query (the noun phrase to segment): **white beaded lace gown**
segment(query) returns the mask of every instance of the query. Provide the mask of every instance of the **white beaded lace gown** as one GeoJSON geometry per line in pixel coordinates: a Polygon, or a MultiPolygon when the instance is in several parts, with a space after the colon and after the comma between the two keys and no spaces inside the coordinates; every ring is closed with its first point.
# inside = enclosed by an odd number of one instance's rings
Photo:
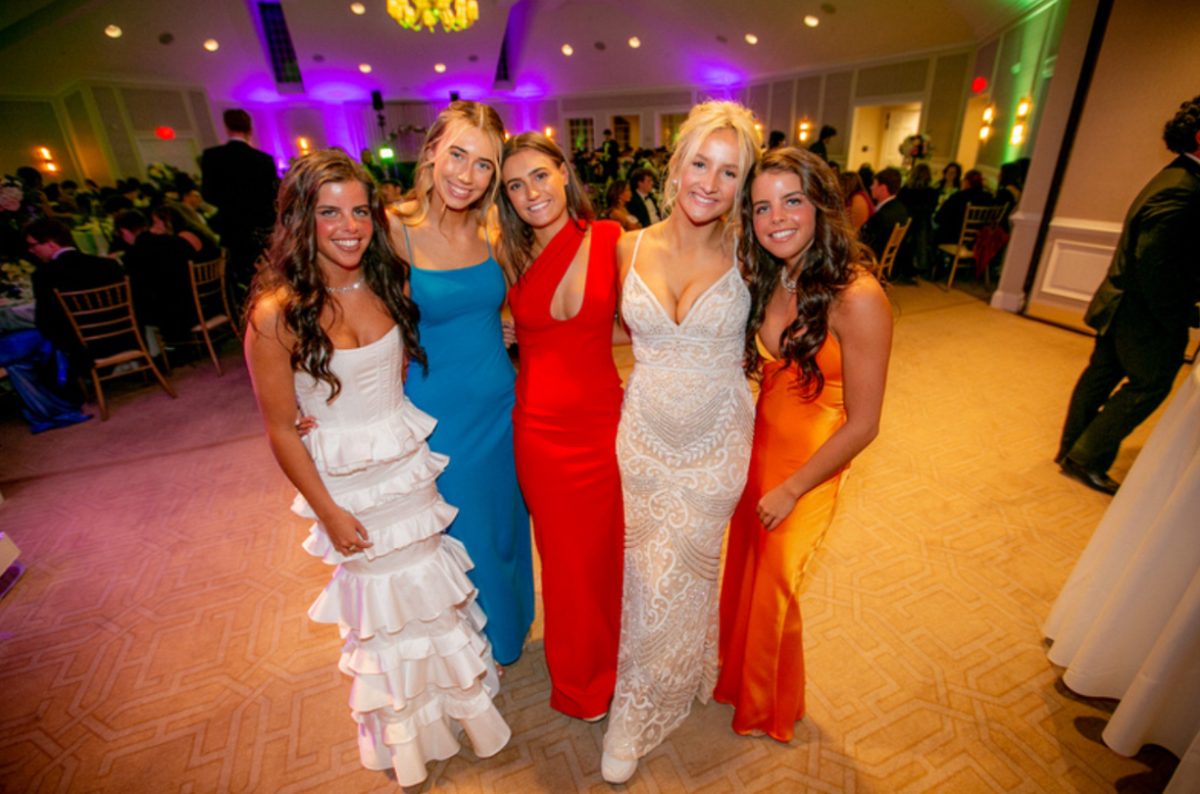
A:
{"type": "Polygon", "coordinates": [[[622,618],[616,685],[603,751],[621,760],[637,760],[652,750],[688,715],[693,697],[707,702],[717,676],[719,562],[724,532],[746,482],[753,430],[754,403],[742,369],[745,330],[751,299],[734,260],[729,271],[697,298],[680,324],[669,316],[635,270],[640,234],[623,287],[622,314],[631,332],[635,364],[627,384],[617,439],[626,521],[622,618]]]}
{"type": "MultiPolygon", "coordinates": [[[[477,756],[488,757],[505,747],[511,732],[491,700],[499,688],[490,646],[481,633],[485,618],[475,602],[475,590],[465,572],[473,565],[461,543],[443,532],[457,512],[439,496],[435,482],[449,459],[430,451],[425,441],[437,422],[406,399],[402,383],[403,357],[400,329],[394,328],[380,340],[358,348],[335,350],[329,365],[343,386],[338,398],[327,404],[329,386],[300,371],[295,375],[295,390],[302,413],[318,421],[304,441],[335,503],[352,513],[366,529],[374,546],[347,558],[335,550],[320,522],[313,525],[303,548],[335,568],[332,579],[308,612],[315,622],[337,624],[344,641],[339,668],[353,678],[350,701],[363,766],[373,770],[394,769],[400,785],[415,785],[426,779],[426,763],[456,755],[464,730],[477,756]]],[[[317,517],[299,494],[291,509],[304,517],[317,517]]]]}

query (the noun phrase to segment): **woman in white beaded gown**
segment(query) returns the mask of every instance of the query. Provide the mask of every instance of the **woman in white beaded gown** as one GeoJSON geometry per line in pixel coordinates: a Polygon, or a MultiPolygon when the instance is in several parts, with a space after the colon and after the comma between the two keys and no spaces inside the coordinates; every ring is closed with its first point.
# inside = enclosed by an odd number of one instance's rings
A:
{"type": "Polygon", "coordinates": [[[436,422],[411,404],[404,394],[403,376],[408,358],[425,361],[418,339],[416,309],[407,294],[407,266],[391,248],[383,206],[367,173],[340,150],[310,153],[296,162],[280,186],[278,219],[266,267],[259,272],[251,300],[245,352],[271,449],[285,474],[300,491],[292,510],[315,520],[304,550],[335,567],[332,580],[308,612],[313,621],[337,624],[344,641],[339,668],[353,678],[350,701],[363,766],[373,770],[393,769],[400,785],[415,785],[426,779],[426,762],[454,756],[465,730],[478,757],[493,755],[507,743],[511,732],[491,701],[499,686],[490,647],[480,632],[484,620],[466,572],[472,565],[461,543],[443,533],[457,511],[440,498],[435,483],[448,459],[429,451],[426,441],[436,422]],[[302,440],[296,428],[297,406],[317,424],[302,440]]]}
{"type": "Polygon", "coordinates": [[[718,571],[723,534],[746,482],[754,419],[753,400],[742,369],[743,347],[751,300],[736,254],[743,181],[759,151],[759,138],[750,112],[736,103],[711,101],[694,107],[682,128],[669,165],[663,205],[674,208],[667,220],[621,240],[618,249],[622,286],[621,314],[631,333],[635,363],[626,389],[617,441],[626,519],[625,570],[617,683],[604,742],[602,776],[618,784],[632,777],[640,760],[686,718],[693,698],[708,700],[716,680],[718,571]]]}

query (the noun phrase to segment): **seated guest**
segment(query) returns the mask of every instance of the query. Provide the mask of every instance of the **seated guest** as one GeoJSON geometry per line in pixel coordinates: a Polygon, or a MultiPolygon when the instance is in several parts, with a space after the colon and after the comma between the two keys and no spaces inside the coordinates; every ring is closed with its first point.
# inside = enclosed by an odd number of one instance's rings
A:
{"type": "Polygon", "coordinates": [[[842,192],[850,221],[854,231],[858,233],[873,211],[873,205],[858,173],[853,171],[842,172],[840,177],[842,192]]]}
{"type": "Polygon", "coordinates": [[[607,208],[604,213],[604,217],[618,222],[624,230],[634,230],[642,228],[640,222],[628,210],[626,206],[632,196],[632,192],[628,183],[622,180],[614,180],[607,191],[607,208]]]}
{"type": "Polygon", "coordinates": [[[221,255],[221,251],[218,240],[215,236],[193,226],[179,210],[177,206],[169,203],[157,206],[150,211],[149,218],[152,229],[156,234],[171,234],[186,242],[193,249],[192,261],[203,262],[215,259],[221,255]]]}
{"type": "MultiPolygon", "coordinates": [[[[90,367],[90,356],[82,346],[53,290],[71,291],[95,288],[120,282],[125,278],[119,264],[113,259],[86,254],[77,250],[69,227],[59,219],[43,218],[29,223],[24,229],[25,239],[31,255],[41,262],[33,274],[32,280],[35,302],[35,325],[38,331],[59,350],[67,354],[72,367],[77,372],[90,367]]],[[[124,347],[128,340],[113,339],[109,346],[115,352],[124,347]]]]}
{"type": "Polygon", "coordinates": [[[938,210],[934,217],[935,232],[934,237],[935,244],[958,243],[968,204],[976,206],[992,205],[995,200],[992,194],[985,188],[982,174],[977,170],[973,169],[965,173],[962,180],[963,188],[946,199],[938,210]]]}
{"type": "Polygon", "coordinates": [[[139,210],[127,210],[119,215],[114,223],[116,232],[127,246],[123,261],[130,279],[135,311],[140,323],[159,327],[166,339],[184,339],[197,321],[191,289],[188,267],[195,254],[193,247],[171,232],[158,217],[153,224],[139,210]]]}
{"type": "MultiPolygon", "coordinates": [[[[865,223],[860,231],[860,238],[874,253],[877,261],[881,260],[895,224],[903,224],[909,220],[909,214],[904,204],[895,199],[901,185],[901,174],[896,168],[888,167],[877,173],[871,191],[875,204],[875,211],[865,223]]],[[[913,283],[911,259],[905,260],[898,256],[894,264],[891,281],[913,283]]]]}
{"type": "Polygon", "coordinates": [[[913,168],[908,180],[897,195],[897,199],[904,205],[912,219],[912,224],[906,236],[905,247],[911,251],[914,270],[927,274],[931,268],[931,258],[929,252],[932,227],[932,219],[940,197],[939,191],[932,184],[932,172],[928,164],[919,161],[913,168]]]}
{"type": "Polygon", "coordinates": [[[933,186],[939,191],[940,201],[943,201],[961,188],[962,166],[956,162],[949,162],[943,170],[942,178],[933,186]]]}
{"type": "Polygon", "coordinates": [[[632,193],[627,205],[627,209],[637,220],[642,228],[646,228],[655,223],[659,222],[661,218],[656,200],[653,195],[655,184],[654,174],[648,169],[638,169],[631,174],[629,182],[633,189],[632,193]]]}
{"type": "Polygon", "coordinates": [[[1002,164],[999,173],[997,190],[994,203],[1007,205],[1001,224],[1006,230],[1010,228],[1009,217],[1014,210],[1021,196],[1023,178],[1020,173],[1020,165],[1016,162],[1002,164]]]}

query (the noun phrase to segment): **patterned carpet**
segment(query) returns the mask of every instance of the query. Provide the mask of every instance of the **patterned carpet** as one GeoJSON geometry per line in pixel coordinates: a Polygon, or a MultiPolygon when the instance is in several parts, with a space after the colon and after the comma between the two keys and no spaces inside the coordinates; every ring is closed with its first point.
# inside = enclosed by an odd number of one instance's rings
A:
{"type": "MultiPolygon", "coordinates": [[[[1069,392],[1091,349],[1088,338],[991,309],[960,292],[926,286],[894,288],[896,339],[881,436],[853,467],[839,515],[810,574],[805,600],[809,711],[790,746],[732,734],[727,706],[698,705],[683,727],[647,758],[625,790],[633,792],[1102,792],[1145,767],[1081,736],[1075,717],[1105,717],[1104,704],[1068,698],[1055,689],[1059,671],[1046,660],[1040,624],[1109,500],[1062,477],[1050,461],[1069,392]]],[[[178,401],[136,380],[113,386],[112,418],[34,437],[25,432],[11,398],[0,404],[0,527],[18,542],[29,571],[0,605],[0,792],[348,792],[396,790],[387,776],[359,768],[334,630],[309,623],[304,612],[329,575],[298,547],[307,523],[286,512],[292,492],[267,451],[238,352],[229,348],[224,378],[202,363],[177,368],[178,401]]],[[[525,654],[504,679],[500,704],[515,733],[507,750],[482,763],[468,753],[434,766],[424,790],[452,792],[603,792],[598,755],[603,730],[551,712],[538,625],[525,654]]],[[[1127,443],[1113,473],[1122,479],[1153,420],[1127,443]]]]}

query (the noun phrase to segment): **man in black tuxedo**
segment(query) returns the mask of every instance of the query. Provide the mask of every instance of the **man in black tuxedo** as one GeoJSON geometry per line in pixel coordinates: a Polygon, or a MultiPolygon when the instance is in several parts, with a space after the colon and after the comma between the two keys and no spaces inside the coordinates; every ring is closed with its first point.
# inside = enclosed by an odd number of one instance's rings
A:
{"type": "Polygon", "coordinates": [[[1179,155],[1143,188],[1129,209],[1114,257],[1106,276],[1089,305],[1083,320],[1098,332],[1093,353],[1072,394],[1056,460],[1065,474],[1102,493],[1114,493],[1120,485],[1107,475],[1123,439],[1153,412],[1169,393],[1186,350],[1189,326],[1200,325],[1197,307],[1200,296],[1200,100],[1200,95],[1182,104],[1174,118],[1166,124],[1163,136],[1168,149],[1179,155]]]}
{"type": "Polygon", "coordinates": [[[236,302],[240,306],[254,273],[256,260],[262,251],[275,219],[274,205],[278,182],[274,161],[270,155],[252,147],[249,142],[252,128],[249,114],[241,109],[229,109],[222,115],[229,139],[227,144],[206,149],[201,157],[202,193],[204,200],[217,207],[218,212],[209,225],[221,235],[221,244],[229,250],[228,268],[231,275],[232,289],[236,302]]]}
{"type": "Polygon", "coordinates": [[[90,367],[90,359],[78,339],[53,290],[69,291],[89,289],[117,283],[123,280],[124,275],[118,263],[113,259],[85,254],[77,250],[69,228],[61,221],[54,219],[39,219],[28,224],[24,229],[25,237],[30,253],[42,262],[35,271],[32,280],[35,302],[35,327],[59,350],[66,353],[75,369],[90,367]]]}
{"type": "Polygon", "coordinates": [[[630,176],[630,184],[633,189],[631,199],[627,204],[626,208],[633,216],[637,218],[643,229],[661,220],[657,205],[652,193],[655,186],[655,177],[648,169],[637,169],[630,176]]]}
{"type": "MultiPolygon", "coordinates": [[[[871,195],[876,204],[876,209],[860,230],[860,238],[875,254],[877,260],[881,260],[894,226],[908,222],[909,216],[906,206],[895,198],[901,186],[901,174],[896,168],[888,167],[877,173],[871,188],[871,195]]],[[[906,267],[898,256],[893,268],[893,281],[912,281],[911,267],[906,267]]]]}
{"type": "Polygon", "coordinates": [[[601,145],[602,165],[604,172],[604,177],[606,181],[612,180],[616,178],[618,173],[620,153],[620,149],[619,145],[613,137],[611,130],[605,129],[603,132],[603,140],[601,145]]]}

